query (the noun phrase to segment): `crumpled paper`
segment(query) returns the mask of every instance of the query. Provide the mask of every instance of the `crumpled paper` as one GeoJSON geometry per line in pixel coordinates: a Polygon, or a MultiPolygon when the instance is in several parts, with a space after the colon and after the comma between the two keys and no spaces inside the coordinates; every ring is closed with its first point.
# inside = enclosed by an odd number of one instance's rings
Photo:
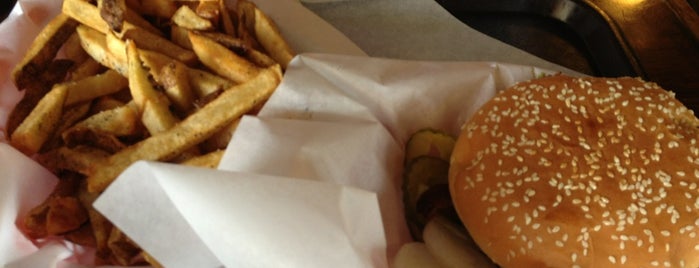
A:
{"type": "MultiPolygon", "coordinates": [[[[400,186],[402,147],[410,133],[422,127],[440,128],[454,134],[476,109],[498,91],[518,82],[551,72],[539,68],[490,62],[451,62],[407,61],[364,57],[364,52],[295,1],[261,1],[257,4],[277,21],[292,45],[300,52],[320,52],[333,54],[304,54],[294,59],[281,85],[259,114],[243,118],[218,171],[198,169],[151,162],[140,162],[125,172],[96,202],[96,207],[158,260],[173,267],[221,267],[238,266],[267,267],[388,266],[395,251],[410,239],[403,219],[400,186]],[[297,20],[323,30],[310,33],[294,25],[297,20]]],[[[55,183],[53,176],[5,143],[6,137],[0,136],[0,234],[0,264],[5,267],[83,267],[80,263],[89,263],[89,250],[58,240],[28,241],[16,227],[21,215],[46,197],[55,183]]],[[[0,45],[0,86],[0,128],[4,129],[7,114],[20,96],[11,84],[7,74],[35,34],[60,5],[48,0],[21,0],[10,18],[0,26],[0,34],[9,38],[0,45]]]]}

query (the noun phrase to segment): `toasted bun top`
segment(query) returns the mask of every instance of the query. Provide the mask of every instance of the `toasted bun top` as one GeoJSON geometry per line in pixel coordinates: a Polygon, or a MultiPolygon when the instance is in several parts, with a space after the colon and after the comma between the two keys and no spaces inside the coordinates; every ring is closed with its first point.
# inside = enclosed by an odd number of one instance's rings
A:
{"type": "Polygon", "coordinates": [[[503,267],[699,267],[699,149],[697,145],[699,120],[669,92],[652,83],[633,78],[579,78],[557,75],[521,83],[500,93],[481,108],[463,128],[452,155],[450,174],[450,189],[455,206],[462,220],[474,239],[486,254],[503,267]]]}

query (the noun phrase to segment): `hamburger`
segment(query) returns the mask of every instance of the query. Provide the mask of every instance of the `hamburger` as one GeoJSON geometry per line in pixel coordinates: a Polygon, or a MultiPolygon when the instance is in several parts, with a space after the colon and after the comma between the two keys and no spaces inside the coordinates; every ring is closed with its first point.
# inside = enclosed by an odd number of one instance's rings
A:
{"type": "Polygon", "coordinates": [[[479,109],[462,128],[452,152],[449,171],[449,190],[455,210],[474,241],[493,262],[503,267],[699,267],[699,129],[699,120],[674,95],[655,84],[635,78],[599,78],[556,75],[520,83],[501,92],[479,109]]]}

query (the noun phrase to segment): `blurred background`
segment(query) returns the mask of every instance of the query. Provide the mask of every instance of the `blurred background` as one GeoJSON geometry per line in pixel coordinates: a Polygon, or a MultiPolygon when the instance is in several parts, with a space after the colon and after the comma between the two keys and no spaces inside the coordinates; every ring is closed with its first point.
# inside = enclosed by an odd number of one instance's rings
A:
{"type": "Polygon", "coordinates": [[[679,99],[695,111],[699,111],[699,15],[699,0],[501,0],[497,1],[481,0],[436,0],[458,19],[479,31],[550,61],[587,74],[599,76],[639,76],[658,83],[665,88],[676,92],[679,99]]]}

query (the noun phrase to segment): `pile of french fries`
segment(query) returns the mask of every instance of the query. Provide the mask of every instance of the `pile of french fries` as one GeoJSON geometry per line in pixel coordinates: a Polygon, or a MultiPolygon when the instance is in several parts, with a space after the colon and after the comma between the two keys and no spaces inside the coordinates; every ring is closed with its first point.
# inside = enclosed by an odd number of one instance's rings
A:
{"type": "Polygon", "coordinates": [[[40,205],[32,209],[22,222],[25,233],[35,239],[58,236],[75,243],[96,248],[95,264],[144,265],[160,265],[90,205],[122,171],[137,160],[153,160],[205,167],[216,167],[240,117],[256,111],[274,91],[294,53],[271,20],[251,2],[240,0],[233,6],[226,6],[224,0],[177,1],[173,0],[64,0],[61,13],[51,20],[35,39],[22,60],[13,70],[12,78],[18,89],[24,91],[24,97],[13,110],[8,120],[7,132],[11,145],[36,160],[61,178],[53,193],[40,205]]]}

